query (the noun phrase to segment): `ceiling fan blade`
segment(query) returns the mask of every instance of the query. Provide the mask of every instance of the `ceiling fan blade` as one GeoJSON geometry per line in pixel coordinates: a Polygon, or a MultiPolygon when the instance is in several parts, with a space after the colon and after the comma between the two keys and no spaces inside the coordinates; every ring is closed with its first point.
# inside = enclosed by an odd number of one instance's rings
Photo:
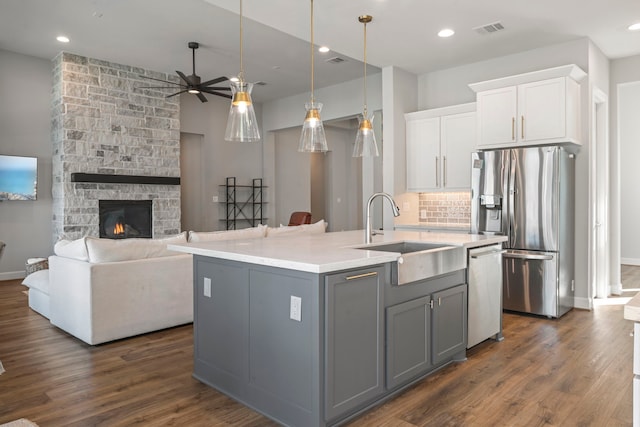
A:
{"type": "Polygon", "coordinates": [[[167,95],[166,98],[175,96],[179,94],[184,93],[188,91],[187,89],[180,91],[170,95],[167,95]]]}
{"type": "Polygon", "coordinates": [[[208,102],[207,98],[200,92],[196,94],[198,98],[199,98],[201,102],[208,102]]]}
{"type": "Polygon", "coordinates": [[[200,82],[200,86],[207,86],[218,83],[224,81],[228,80],[228,78],[226,77],[220,77],[215,79],[214,79],[201,83],[200,82]]]}
{"type": "Polygon", "coordinates": [[[206,87],[202,87],[202,85],[199,86],[200,90],[204,89],[215,90],[229,91],[232,89],[229,87],[210,87],[212,86],[206,87]]]}
{"type": "Polygon", "coordinates": [[[175,89],[177,88],[173,86],[167,87],[150,86],[148,87],[137,87],[137,89],[175,89]]]}
{"type": "Polygon", "coordinates": [[[191,83],[189,79],[188,79],[185,74],[179,71],[177,69],[176,72],[187,84],[187,85],[191,85],[191,83]]]}
{"type": "Polygon", "coordinates": [[[161,82],[169,84],[177,85],[178,86],[182,86],[182,84],[169,81],[155,78],[150,77],[141,75],[139,75],[139,77],[152,80],[161,82]]]}
{"type": "Polygon", "coordinates": [[[232,99],[232,96],[228,94],[224,93],[217,92],[212,90],[208,90],[207,88],[202,88],[201,91],[207,93],[219,96],[230,99],[232,99]]]}

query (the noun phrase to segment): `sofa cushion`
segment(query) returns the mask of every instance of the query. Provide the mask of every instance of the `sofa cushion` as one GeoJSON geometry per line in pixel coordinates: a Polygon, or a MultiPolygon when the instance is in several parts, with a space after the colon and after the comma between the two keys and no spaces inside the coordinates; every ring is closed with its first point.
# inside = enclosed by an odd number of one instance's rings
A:
{"type": "Polygon", "coordinates": [[[210,232],[201,232],[189,231],[189,242],[191,243],[213,241],[232,240],[236,239],[255,238],[260,238],[265,237],[267,227],[261,224],[256,227],[237,230],[218,231],[210,232]]]}
{"type": "Polygon", "coordinates": [[[76,259],[82,261],[88,261],[88,256],[86,247],[85,242],[85,238],[81,238],[74,241],[64,239],[57,242],[54,246],[54,253],[59,256],[76,259]]]}
{"type": "Polygon", "coordinates": [[[276,228],[272,227],[268,227],[266,235],[267,237],[288,236],[300,234],[320,234],[325,232],[328,224],[323,219],[313,224],[305,224],[297,226],[281,226],[276,228]]]}
{"type": "Polygon", "coordinates": [[[49,269],[43,269],[30,274],[23,280],[22,284],[32,289],[36,289],[48,295],[49,293],[49,269]]]}
{"type": "Polygon", "coordinates": [[[86,245],[89,262],[94,263],[115,262],[148,258],[161,257],[180,255],[180,253],[166,249],[168,244],[178,244],[187,242],[187,232],[183,232],[178,235],[164,238],[154,239],[135,238],[123,239],[107,239],[92,237],[86,237],[86,245]]]}

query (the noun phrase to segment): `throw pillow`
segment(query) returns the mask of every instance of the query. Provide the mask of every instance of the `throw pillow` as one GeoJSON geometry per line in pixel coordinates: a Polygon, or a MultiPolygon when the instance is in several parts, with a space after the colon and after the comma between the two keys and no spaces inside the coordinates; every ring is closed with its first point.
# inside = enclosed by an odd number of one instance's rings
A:
{"type": "Polygon", "coordinates": [[[267,227],[261,224],[256,227],[237,230],[232,230],[208,232],[201,232],[189,231],[189,242],[192,243],[214,241],[232,240],[250,238],[260,238],[265,237],[267,227]]]}
{"type": "Polygon", "coordinates": [[[288,236],[300,234],[320,234],[325,232],[328,224],[323,219],[313,224],[305,224],[297,226],[283,226],[275,228],[273,227],[268,227],[266,236],[269,237],[284,236],[288,236]]]}
{"type": "Polygon", "coordinates": [[[133,238],[119,240],[115,239],[108,239],[92,237],[86,237],[86,243],[89,262],[94,263],[114,262],[158,257],[162,257],[180,255],[180,253],[166,249],[168,244],[178,244],[187,242],[187,232],[183,232],[177,235],[164,238],[153,239],[133,238]]]}
{"type": "Polygon", "coordinates": [[[48,295],[49,293],[49,269],[43,269],[30,274],[23,280],[22,284],[30,288],[36,289],[48,295]]]}
{"type": "Polygon", "coordinates": [[[75,259],[82,261],[88,261],[88,256],[86,247],[85,242],[85,238],[81,238],[73,241],[64,239],[57,242],[54,246],[54,253],[59,256],[75,259]]]}

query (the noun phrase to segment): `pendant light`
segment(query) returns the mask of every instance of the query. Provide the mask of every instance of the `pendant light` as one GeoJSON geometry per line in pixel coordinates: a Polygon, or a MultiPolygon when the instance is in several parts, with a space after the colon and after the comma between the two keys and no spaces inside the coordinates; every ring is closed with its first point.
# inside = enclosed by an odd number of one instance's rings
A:
{"type": "Polygon", "coordinates": [[[373,18],[369,15],[363,15],[358,18],[359,22],[364,24],[364,81],[363,85],[364,89],[364,105],[362,117],[359,117],[359,126],[357,134],[353,153],[353,157],[371,157],[378,156],[379,154],[372,125],[373,117],[373,112],[370,116],[367,109],[367,86],[366,82],[367,64],[366,54],[367,48],[367,37],[366,29],[367,23],[371,22],[373,18]]]}
{"type": "Polygon", "coordinates": [[[301,152],[327,152],[328,148],[325,136],[323,124],[320,116],[320,112],[322,107],[322,103],[316,102],[314,96],[314,49],[313,12],[313,0],[311,0],[311,20],[310,18],[311,38],[310,46],[311,54],[311,102],[305,103],[306,113],[305,119],[303,125],[298,151],[301,152]]]}
{"type": "Polygon", "coordinates": [[[237,142],[258,142],[260,138],[255,112],[251,97],[251,92],[253,88],[253,84],[244,81],[243,55],[243,37],[242,0],[240,0],[240,71],[236,79],[231,79],[230,84],[232,95],[232,100],[229,113],[225,135],[225,140],[237,142]]]}

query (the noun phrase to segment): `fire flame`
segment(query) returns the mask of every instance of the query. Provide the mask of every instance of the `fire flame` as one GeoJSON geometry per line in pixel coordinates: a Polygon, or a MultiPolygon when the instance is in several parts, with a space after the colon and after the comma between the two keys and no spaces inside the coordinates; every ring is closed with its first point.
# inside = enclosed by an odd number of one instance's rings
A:
{"type": "Polygon", "coordinates": [[[114,227],[113,234],[116,235],[123,234],[124,232],[124,225],[121,223],[116,223],[114,227]]]}

